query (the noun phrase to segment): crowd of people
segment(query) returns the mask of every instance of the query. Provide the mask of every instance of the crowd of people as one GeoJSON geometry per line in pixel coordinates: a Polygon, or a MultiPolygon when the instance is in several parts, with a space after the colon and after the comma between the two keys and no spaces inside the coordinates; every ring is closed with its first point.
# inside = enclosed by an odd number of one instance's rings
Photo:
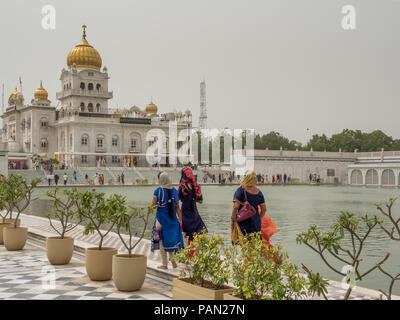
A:
{"type": "Polygon", "coordinates": [[[283,175],[279,173],[278,174],[274,174],[270,177],[267,175],[257,174],[257,183],[260,184],[291,184],[292,182],[292,178],[290,174],[289,175],[285,173],[283,175]]]}
{"type": "MultiPolygon", "coordinates": [[[[229,184],[240,182],[242,177],[239,175],[235,175],[235,171],[224,173],[219,173],[217,177],[215,174],[211,174],[206,171],[204,171],[203,179],[203,183],[207,183],[209,178],[211,183],[217,183],[223,185],[229,183],[229,184]],[[218,176],[218,182],[216,181],[218,176]]],[[[289,175],[285,173],[283,174],[277,173],[279,174],[274,174],[270,176],[267,174],[263,174],[257,173],[256,178],[257,184],[292,184],[292,178],[290,174],[289,175]]],[[[197,176],[195,176],[195,177],[197,181],[197,176]]]]}
{"type": "MultiPolygon", "coordinates": [[[[60,175],[59,177],[58,173],[53,171],[55,169],[51,168],[50,168],[48,172],[47,177],[48,185],[51,186],[53,181],[55,186],[59,186],[58,185],[60,179],[60,175]]],[[[64,175],[62,175],[63,183],[63,185],[67,185],[68,184],[68,180],[69,178],[67,173],[64,173],[64,175]]],[[[75,170],[72,175],[72,184],[76,184],[77,182],[77,173],[75,170]]]]}
{"type": "MultiPolygon", "coordinates": [[[[207,228],[199,213],[198,205],[203,203],[203,196],[200,185],[198,184],[191,168],[186,167],[181,170],[181,177],[178,189],[172,186],[172,180],[168,172],[164,171],[160,172],[158,176],[159,187],[154,190],[152,203],[156,210],[156,215],[152,230],[151,245],[151,251],[160,250],[162,260],[161,269],[168,269],[169,261],[175,269],[177,265],[173,254],[193,241],[195,234],[207,232],[207,228]]],[[[233,196],[233,203],[231,219],[231,236],[232,244],[236,243],[240,237],[253,233],[261,233],[264,242],[271,248],[270,237],[277,232],[276,226],[266,212],[266,206],[263,193],[257,187],[257,174],[252,171],[245,175],[233,196]],[[247,207],[246,216],[241,215],[244,207],[247,207]]]]}
{"type": "Polygon", "coordinates": [[[8,169],[13,170],[19,169],[23,169],[23,167],[20,161],[9,161],[8,164],[8,169]]]}
{"type": "Polygon", "coordinates": [[[314,174],[310,173],[309,176],[309,183],[311,184],[313,183],[320,184],[321,180],[320,175],[315,173],[314,174]]]}

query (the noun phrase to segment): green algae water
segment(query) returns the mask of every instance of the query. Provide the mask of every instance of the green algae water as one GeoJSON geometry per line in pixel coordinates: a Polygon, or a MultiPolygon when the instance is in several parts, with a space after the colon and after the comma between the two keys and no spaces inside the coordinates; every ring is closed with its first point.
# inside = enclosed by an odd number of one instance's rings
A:
{"type": "MultiPolygon", "coordinates": [[[[315,272],[319,272],[327,278],[341,282],[342,277],[331,270],[324,264],[319,256],[307,247],[296,243],[296,235],[301,232],[306,231],[310,225],[315,224],[324,230],[328,229],[336,220],[341,211],[349,211],[356,214],[381,215],[374,206],[375,202],[385,204],[390,198],[399,196],[400,190],[393,188],[377,188],[338,186],[259,186],[266,199],[267,212],[276,224],[278,231],[271,239],[272,245],[281,242],[293,262],[298,264],[303,263],[315,272]]],[[[198,205],[199,211],[210,233],[221,233],[229,246],[230,240],[230,219],[232,207],[232,198],[237,186],[215,186],[202,186],[204,202],[198,205]]],[[[360,270],[365,272],[372,267],[385,256],[386,252],[390,252],[391,256],[383,268],[390,273],[396,274],[400,273],[400,243],[389,239],[382,230],[374,230],[364,247],[364,253],[365,267],[360,270]]],[[[109,194],[118,193],[126,196],[129,203],[138,206],[144,206],[150,203],[155,187],[147,186],[111,186],[98,188],[97,191],[109,194]]],[[[44,216],[51,210],[51,205],[46,195],[47,188],[40,188],[35,191],[35,196],[39,198],[28,209],[28,214],[44,216]]],[[[389,280],[379,270],[375,270],[357,284],[364,287],[387,290],[389,280]]],[[[400,216],[400,201],[393,206],[394,216],[400,216]]],[[[395,287],[394,294],[400,295],[400,284],[395,287]]],[[[336,263],[335,265],[341,270],[344,264],[336,263]]],[[[146,237],[150,237],[150,224],[146,237]]],[[[384,224],[391,228],[389,223],[384,224]]]]}

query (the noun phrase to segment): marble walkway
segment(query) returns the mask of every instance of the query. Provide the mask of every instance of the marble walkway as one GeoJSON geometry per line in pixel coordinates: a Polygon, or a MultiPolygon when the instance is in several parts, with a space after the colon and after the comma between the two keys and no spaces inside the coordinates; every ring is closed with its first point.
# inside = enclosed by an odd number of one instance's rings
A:
{"type": "Polygon", "coordinates": [[[29,239],[27,244],[23,251],[18,251],[10,252],[0,245],[0,300],[113,300],[168,300],[172,298],[171,285],[167,281],[148,275],[141,290],[133,292],[121,292],[116,289],[112,280],[108,281],[91,281],[87,276],[84,264],[84,256],[75,253],[70,265],[52,267],[48,262],[45,251],[33,240],[29,239]]]}
{"type": "MultiPolygon", "coordinates": [[[[97,234],[85,236],[82,232],[84,227],[79,226],[68,235],[74,237],[75,247],[74,257],[69,265],[53,267],[48,263],[44,246],[44,238],[56,235],[50,226],[47,218],[25,215],[21,215],[22,226],[28,227],[29,239],[25,249],[21,251],[10,252],[0,245],[0,299],[89,299],[93,300],[106,299],[143,299],[160,300],[172,298],[172,279],[178,275],[180,269],[161,270],[157,268],[161,261],[160,252],[150,252],[150,241],[145,239],[140,244],[134,252],[147,255],[148,259],[148,266],[146,280],[142,290],[136,292],[126,293],[119,292],[114,286],[113,281],[99,282],[90,281],[87,276],[84,264],[84,254],[85,248],[96,246],[98,238],[97,234]]],[[[351,300],[373,300],[379,298],[381,294],[377,291],[358,287],[352,291],[351,300]]],[[[327,297],[331,300],[342,300],[346,292],[338,282],[330,281],[327,297]]],[[[120,254],[126,252],[117,234],[111,232],[104,242],[104,246],[117,248],[120,254]]],[[[317,297],[309,299],[322,299],[317,297]]],[[[394,297],[394,299],[400,299],[400,297],[394,297]]]]}

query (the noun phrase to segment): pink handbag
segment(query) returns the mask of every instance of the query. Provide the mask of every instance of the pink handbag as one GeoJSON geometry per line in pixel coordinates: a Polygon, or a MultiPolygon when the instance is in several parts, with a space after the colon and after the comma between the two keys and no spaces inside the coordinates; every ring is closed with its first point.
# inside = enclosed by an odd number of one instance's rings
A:
{"type": "Polygon", "coordinates": [[[237,222],[241,222],[250,218],[256,214],[256,210],[247,200],[246,189],[244,188],[245,201],[242,203],[240,203],[242,206],[236,215],[236,220],[237,222]]]}

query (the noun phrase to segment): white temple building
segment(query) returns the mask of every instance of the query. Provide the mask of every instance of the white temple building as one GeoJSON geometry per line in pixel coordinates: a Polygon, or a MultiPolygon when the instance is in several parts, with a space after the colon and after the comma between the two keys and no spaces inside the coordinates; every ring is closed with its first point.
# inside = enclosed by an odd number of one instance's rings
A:
{"type": "MultiPolygon", "coordinates": [[[[96,166],[100,163],[110,166],[120,166],[124,164],[130,166],[149,166],[145,155],[147,148],[155,142],[157,138],[149,139],[148,134],[151,129],[161,129],[168,138],[170,124],[176,124],[178,134],[184,129],[187,133],[188,142],[192,124],[192,115],[190,109],[183,112],[171,112],[162,114],[158,114],[158,108],[152,101],[143,109],[136,106],[117,110],[109,108],[108,101],[113,97],[113,93],[108,86],[109,74],[106,66],[102,67],[102,58],[96,49],[87,42],[86,35],[86,26],[83,26],[83,33],[81,42],[70,51],[67,57],[67,67],[62,69],[60,78],[61,84],[61,90],[55,94],[61,105],[57,109],[48,99],[48,93],[40,81],[40,86],[34,93],[34,98],[29,104],[25,104],[23,93],[16,89],[9,97],[8,106],[2,116],[3,121],[2,148],[7,150],[9,161],[18,161],[21,168],[31,168],[33,159],[38,156],[44,159],[55,158],[59,161],[63,161],[71,167],[77,167],[81,166],[92,167],[96,166]]],[[[168,154],[164,154],[163,162],[169,164],[168,154]]],[[[178,149],[185,141],[180,141],[175,144],[178,149]]],[[[167,138],[162,143],[166,146],[170,143],[167,138]]]]}

